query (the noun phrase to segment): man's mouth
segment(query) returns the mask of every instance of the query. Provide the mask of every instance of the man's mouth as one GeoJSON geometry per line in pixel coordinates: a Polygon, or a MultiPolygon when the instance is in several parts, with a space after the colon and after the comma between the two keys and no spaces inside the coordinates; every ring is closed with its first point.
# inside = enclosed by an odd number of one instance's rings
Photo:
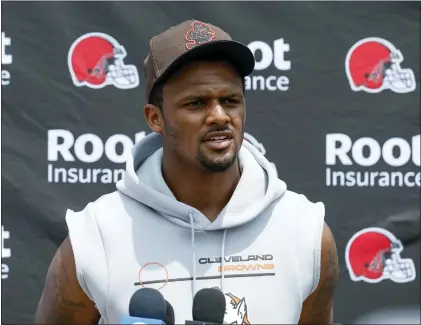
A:
{"type": "Polygon", "coordinates": [[[204,137],[203,141],[206,145],[212,149],[217,150],[223,150],[229,147],[233,139],[233,135],[231,131],[214,131],[216,132],[211,132],[204,137]]]}
{"type": "Polygon", "coordinates": [[[233,135],[231,131],[213,131],[215,132],[211,132],[206,135],[203,140],[204,142],[209,141],[228,140],[233,138],[233,135]]]}

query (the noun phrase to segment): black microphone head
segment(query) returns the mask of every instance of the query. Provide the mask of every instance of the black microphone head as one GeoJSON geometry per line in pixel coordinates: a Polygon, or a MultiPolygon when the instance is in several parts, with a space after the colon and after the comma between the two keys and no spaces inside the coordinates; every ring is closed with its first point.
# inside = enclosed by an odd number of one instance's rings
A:
{"type": "Polygon", "coordinates": [[[220,290],[213,288],[205,288],[198,291],[195,296],[193,300],[193,320],[197,321],[221,324],[223,323],[226,307],[226,303],[224,295],[220,290]]]}
{"type": "Polygon", "coordinates": [[[138,317],[154,319],[165,321],[166,317],[166,302],[161,293],[155,289],[147,288],[142,288],[134,293],[130,300],[129,307],[129,315],[134,317],[138,317]]]}
{"type": "Polygon", "coordinates": [[[169,302],[165,300],[166,304],[166,315],[165,324],[168,325],[175,325],[175,317],[174,310],[172,306],[169,302]]]}

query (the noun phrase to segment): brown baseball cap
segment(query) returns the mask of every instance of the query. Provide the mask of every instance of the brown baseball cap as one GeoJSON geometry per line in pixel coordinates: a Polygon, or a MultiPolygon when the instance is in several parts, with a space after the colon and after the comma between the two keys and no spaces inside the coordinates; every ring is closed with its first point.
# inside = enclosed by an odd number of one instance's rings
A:
{"type": "Polygon", "coordinates": [[[150,41],[150,45],[149,53],[144,62],[144,67],[146,78],[146,99],[150,101],[150,95],[154,86],[159,82],[170,76],[179,68],[185,64],[198,59],[220,58],[229,62],[236,68],[243,78],[253,72],[255,63],[253,54],[247,46],[239,42],[232,40],[231,36],[220,28],[216,26],[196,20],[188,20],[172,27],[160,34],[153,37],[150,41]]]}

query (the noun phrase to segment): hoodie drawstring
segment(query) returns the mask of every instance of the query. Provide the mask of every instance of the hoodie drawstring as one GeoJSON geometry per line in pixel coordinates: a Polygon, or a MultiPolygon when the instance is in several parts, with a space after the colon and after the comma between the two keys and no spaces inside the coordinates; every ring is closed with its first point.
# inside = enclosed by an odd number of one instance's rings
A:
{"type": "Polygon", "coordinates": [[[225,229],[223,235],[222,245],[221,250],[221,289],[223,293],[224,291],[224,277],[225,259],[225,241],[226,237],[227,229],[225,229]]]}
{"type": "Polygon", "coordinates": [[[193,265],[193,287],[192,294],[193,298],[196,292],[196,264],[195,245],[195,231],[193,217],[193,215],[190,211],[189,215],[190,219],[191,231],[191,241],[192,247],[193,253],[192,251],[193,257],[192,263],[193,265]]]}
{"type": "MultiPolygon", "coordinates": [[[[194,224],[193,215],[190,211],[189,214],[191,230],[191,235],[192,253],[193,281],[192,285],[193,285],[192,295],[193,299],[196,292],[196,283],[197,279],[196,272],[196,264],[195,243],[195,229],[194,224]]],[[[221,288],[221,291],[224,292],[224,279],[225,257],[225,245],[227,229],[224,229],[221,250],[221,280],[220,284],[221,288]]]]}

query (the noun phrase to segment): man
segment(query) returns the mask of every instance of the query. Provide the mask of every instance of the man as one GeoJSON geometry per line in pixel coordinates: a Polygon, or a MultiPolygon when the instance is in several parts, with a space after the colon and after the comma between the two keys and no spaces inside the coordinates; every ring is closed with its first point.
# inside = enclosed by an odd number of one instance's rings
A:
{"type": "Polygon", "coordinates": [[[68,211],[66,217],[69,234],[52,261],[36,316],[36,324],[75,324],[118,323],[121,316],[128,314],[129,301],[134,292],[144,287],[157,288],[174,307],[176,324],[181,324],[192,317],[192,299],[199,289],[216,286],[224,293],[227,303],[225,322],[235,324],[271,323],[282,324],[333,324],[333,295],[338,276],[338,263],[334,238],[324,222],[324,207],[322,203],[312,203],[303,196],[287,190],[285,183],[278,179],[272,166],[261,153],[243,140],[246,109],[244,94],[244,78],[254,70],[254,57],[246,46],[232,40],[230,36],[218,27],[198,21],[186,21],[152,38],[150,42],[150,51],[145,61],[147,103],[144,110],[146,120],[153,132],[136,144],[128,160],[124,177],[117,185],[117,191],[103,196],[80,212],[68,211]]]}

